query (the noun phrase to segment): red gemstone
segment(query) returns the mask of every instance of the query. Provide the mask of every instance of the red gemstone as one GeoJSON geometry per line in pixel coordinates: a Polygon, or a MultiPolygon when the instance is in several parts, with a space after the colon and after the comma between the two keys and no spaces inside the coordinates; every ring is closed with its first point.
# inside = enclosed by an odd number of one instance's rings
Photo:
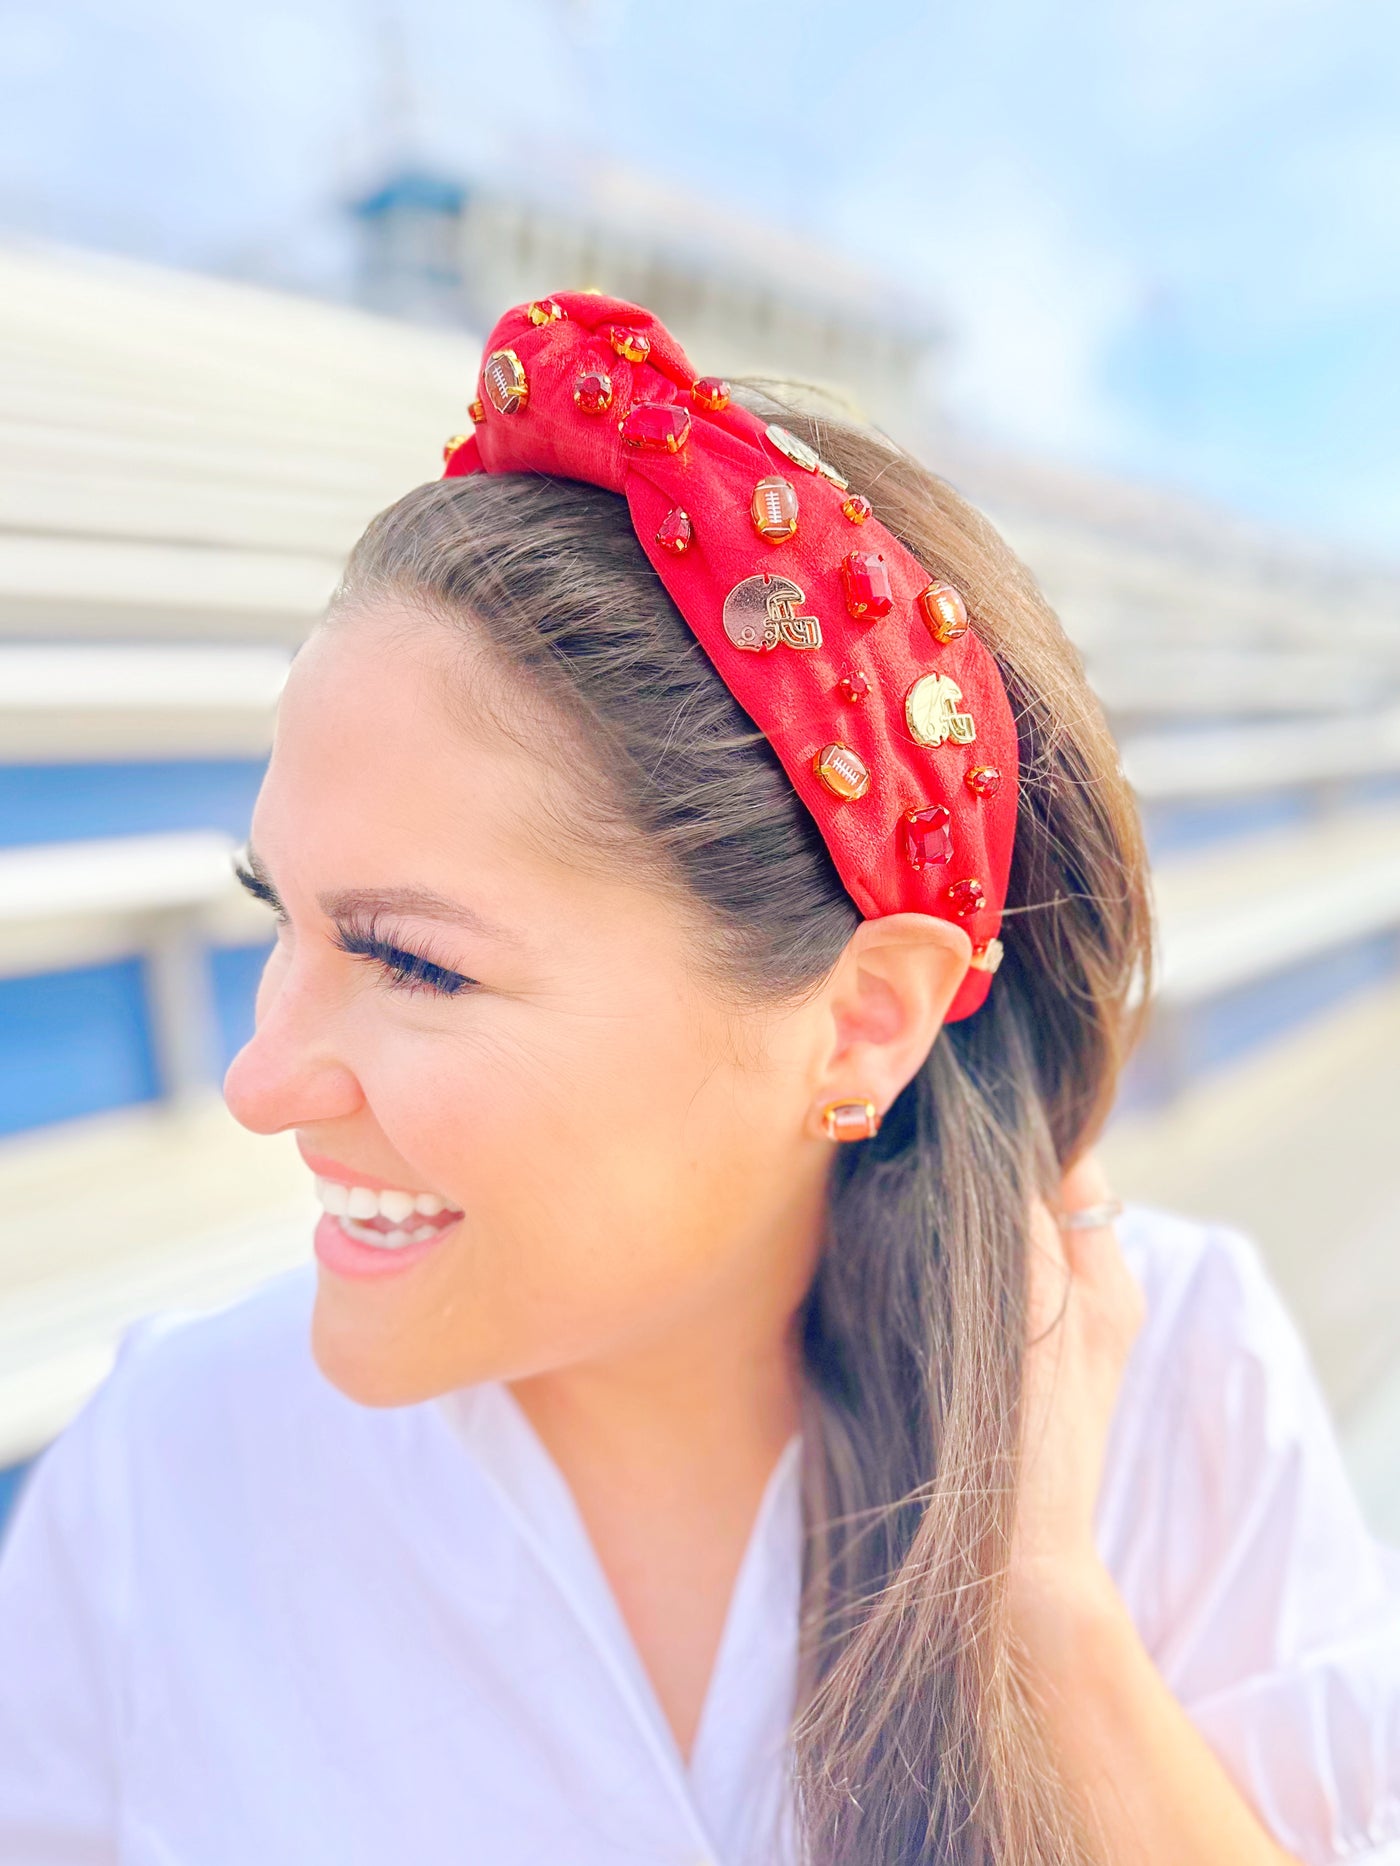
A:
{"type": "Polygon", "coordinates": [[[691,519],[684,510],[678,507],[671,509],[656,532],[656,543],[672,554],[679,556],[689,548],[693,535],[691,519]]]}
{"type": "Polygon", "coordinates": [[[650,352],[650,340],[642,333],[613,325],[607,334],[615,353],[633,363],[643,363],[648,359],[650,352]]]}
{"type": "Polygon", "coordinates": [[[693,382],[691,394],[698,405],[711,412],[718,412],[727,407],[731,398],[730,384],[726,380],[716,377],[706,377],[693,382]]]}
{"type": "Polygon", "coordinates": [[[948,899],[958,917],[966,918],[980,910],[986,903],[985,890],[978,879],[968,878],[952,883],[948,890],[948,899]]]}
{"type": "Polygon", "coordinates": [[[851,523],[859,525],[864,523],[872,514],[873,509],[869,501],[859,494],[850,494],[843,503],[842,510],[844,515],[851,523]]]}
{"type": "Polygon", "coordinates": [[[905,859],[916,869],[945,864],[951,860],[952,848],[950,828],[951,818],[949,810],[942,806],[930,806],[905,812],[901,820],[901,844],[905,859]]]}
{"type": "Polygon", "coordinates": [[[605,413],[613,402],[613,387],[610,376],[600,368],[581,372],[574,383],[573,397],[575,404],[584,412],[594,416],[605,413]]]}
{"type": "Polygon", "coordinates": [[[842,674],[838,683],[839,692],[847,702],[857,703],[866,698],[870,690],[870,684],[866,676],[859,672],[842,674]]]}
{"type": "Polygon", "coordinates": [[[691,422],[689,411],[675,404],[665,403],[641,403],[631,409],[618,425],[623,442],[630,446],[676,453],[683,448],[689,437],[691,422]]]}
{"type": "Polygon", "coordinates": [[[881,555],[877,553],[854,552],[843,558],[841,569],[847,607],[853,617],[864,620],[875,620],[888,614],[894,603],[888,570],[881,555]]]}
{"type": "Polygon", "coordinates": [[[997,793],[1001,784],[1001,773],[994,767],[973,767],[966,775],[965,782],[970,791],[978,797],[991,797],[997,793]]]}

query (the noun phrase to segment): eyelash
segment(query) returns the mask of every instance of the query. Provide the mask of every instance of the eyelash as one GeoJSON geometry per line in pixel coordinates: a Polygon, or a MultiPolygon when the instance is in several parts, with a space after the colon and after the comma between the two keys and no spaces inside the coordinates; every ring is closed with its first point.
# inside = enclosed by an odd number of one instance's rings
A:
{"type": "MultiPolygon", "coordinates": [[[[425,990],[436,995],[451,996],[476,985],[477,981],[443,967],[422,955],[409,952],[386,941],[376,932],[376,924],[372,919],[368,924],[353,922],[337,926],[332,943],[349,955],[370,960],[380,967],[392,988],[412,995],[425,990]]],[[[271,908],[279,924],[287,924],[287,914],[275,894],[247,869],[235,864],[235,875],[244,889],[271,908]]]]}

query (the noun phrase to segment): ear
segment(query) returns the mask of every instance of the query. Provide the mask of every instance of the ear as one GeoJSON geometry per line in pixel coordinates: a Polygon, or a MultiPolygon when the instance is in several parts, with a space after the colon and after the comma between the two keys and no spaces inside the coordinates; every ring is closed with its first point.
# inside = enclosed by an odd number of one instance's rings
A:
{"type": "Polygon", "coordinates": [[[824,1047],[810,1119],[813,1133],[822,1133],[821,1110],[828,1102],[870,1100],[882,1116],[924,1063],[970,963],[973,943],[964,928],[931,915],[899,913],[863,921],[853,934],[824,988],[824,1047]]]}

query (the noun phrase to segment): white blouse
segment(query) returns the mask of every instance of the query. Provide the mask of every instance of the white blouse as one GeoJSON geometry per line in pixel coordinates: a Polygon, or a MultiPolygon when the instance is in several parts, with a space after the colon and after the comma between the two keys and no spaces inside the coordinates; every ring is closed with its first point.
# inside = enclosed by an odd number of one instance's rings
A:
{"type": "MultiPolygon", "coordinates": [[[[403,1409],[366,1409],[339,1394],[316,1369],[307,1340],[315,1270],[308,1264],[212,1316],[160,1316],[129,1331],[113,1374],[39,1462],[20,1500],[0,1564],[0,1859],[10,1866],[300,1866],[328,1860],[339,1866],[771,1866],[794,1858],[785,1763],[794,1682],[801,1533],[795,1440],[773,1472],[744,1557],[690,1765],[678,1754],[565,1483],[506,1387],[488,1383],[403,1409]]],[[[1115,1417],[1099,1514],[1100,1548],[1165,1679],[1284,1849],[1312,1866],[1341,1860],[1400,1866],[1400,1563],[1365,1532],[1304,1350],[1251,1246],[1236,1234],[1137,1209],[1119,1231],[1149,1304],[1115,1417]]]]}

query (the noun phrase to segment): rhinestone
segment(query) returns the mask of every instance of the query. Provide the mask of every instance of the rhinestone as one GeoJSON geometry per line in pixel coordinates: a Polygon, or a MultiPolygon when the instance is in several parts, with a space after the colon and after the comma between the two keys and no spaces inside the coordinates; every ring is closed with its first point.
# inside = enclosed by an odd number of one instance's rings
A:
{"type": "Polygon", "coordinates": [[[541,326],[566,317],[562,308],[553,298],[534,302],[529,306],[528,315],[531,323],[536,326],[541,326]]]}
{"type": "Polygon", "coordinates": [[[968,631],[969,621],[966,605],[960,593],[949,584],[934,581],[921,593],[918,599],[927,623],[937,642],[947,644],[959,638],[968,631]]]}
{"type": "Polygon", "coordinates": [[[986,766],[972,768],[966,775],[965,782],[969,790],[979,797],[990,797],[996,795],[1001,785],[1001,774],[995,767],[986,766]]]}
{"type": "Polygon", "coordinates": [[[494,408],[502,415],[514,415],[523,410],[527,404],[529,391],[525,370],[517,354],[512,349],[502,349],[492,353],[486,360],[482,379],[486,397],[494,408]]]}
{"type": "Polygon", "coordinates": [[[870,684],[865,674],[858,672],[842,674],[838,683],[838,688],[843,698],[850,703],[857,703],[869,696],[870,684]]]}
{"type": "Polygon", "coordinates": [[[485,420],[485,407],[481,399],[475,399],[468,405],[468,412],[470,417],[475,424],[479,425],[485,420]]]}
{"type": "Polygon", "coordinates": [[[610,407],[613,400],[613,386],[610,376],[602,369],[590,369],[580,373],[574,383],[573,396],[575,404],[584,412],[591,415],[603,415],[610,407]]]}
{"type": "Polygon", "coordinates": [[[852,552],[842,560],[841,571],[846,603],[850,614],[857,619],[871,621],[887,615],[894,604],[888,570],[880,553],[852,552]]]}
{"type": "Polygon", "coordinates": [[[855,751],[839,741],[824,746],[814,757],[813,768],[827,789],[843,800],[855,800],[865,795],[870,783],[870,770],[855,751]]]}
{"type": "Polygon", "coordinates": [[[946,864],[952,859],[951,814],[944,806],[928,806],[904,812],[900,825],[901,847],[905,859],[916,869],[946,864]]]}
{"type": "Polygon", "coordinates": [[[948,899],[959,918],[968,918],[986,905],[985,891],[980,881],[974,878],[966,878],[953,883],[948,890],[948,899]]]}
{"type": "Polygon", "coordinates": [[[676,556],[682,555],[689,548],[693,533],[691,520],[684,510],[678,507],[668,513],[655,534],[656,544],[676,556]]]}
{"type": "Polygon", "coordinates": [[[717,412],[724,410],[729,404],[731,397],[731,386],[726,380],[716,377],[705,377],[692,383],[691,394],[697,404],[708,411],[717,412]]]}
{"type": "Polygon", "coordinates": [[[872,514],[872,507],[869,501],[859,494],[852,493],[844,500],[842,508],[843,514],[852,524],[863,525],[872,514]]]}
{"type": "Polygon", "coordinates": [[[443,458],[445,463],[449,461],[454,453],[465,444],[470,437],[462,434],[457,434],[448,439],[443,448],[443,458]]]}
{"type": "Polygon", "coordinates": [[[755,486],[751,507],[751,517],[757,533],[770,543],[781,543],[795,535],[798,524],[798,503],[795,491],[789,482],[777,475],[761,479],[755,486]]]}
{"type": "Polygon", "coordinates": [[[651,344],[649,338],[642,333],[614,325],[608,332],[609,341],[617,355],[635,364],[645,363],[650,355],[651,344]]]}
{"type": "Polygon", "coordinates": [[[674,454],[684,447],[689,437],[691,422],[689,411],[681,406],[669,403],[640,403],[631,409],[618,425],[621,438],[626,445],[674,454]]]}
{"type": "Polygon", "coordinates": [[[972,968],[994,974],[1001,965],[1004,955],[1003,942],[997,938],[993,938],[975,947],[969,963],[972,968]]]}

